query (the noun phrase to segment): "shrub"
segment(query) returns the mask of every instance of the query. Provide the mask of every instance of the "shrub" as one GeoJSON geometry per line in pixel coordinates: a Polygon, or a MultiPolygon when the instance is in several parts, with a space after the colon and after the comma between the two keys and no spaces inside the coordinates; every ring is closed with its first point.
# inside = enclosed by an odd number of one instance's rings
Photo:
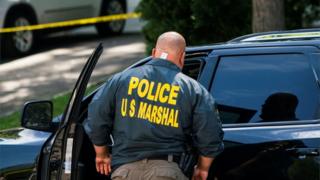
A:
{"type": "MultiPolygon", "coordinates": [[[[139,5],[137,11],[142,13],[142,19],[146,21],[146,24],[143,29],[143,33],[145,37],[147,45],[147,53],[150,53],[152,48],[155,44],[157,37],[164,32],[169,31],[176,31],[182,34],[185,38],[189,46],[227,41],[235,37],[251,33],[252,5],[252,0],[141,0],[139,5]]],[[[315,19],[320,18],[319,0],[285,0],[285,23],[287,29],[296,29],[309,26],[315,19]]]]}
{"type": "Polygon", "coordinates": [[[251,0],[223,0],[225,1],[217,0],[157,0],[142,0],[137,10],[142,13],[142,19],[146,20],[147,22],[143,29],[143,31],[147,45],[147,52],[149,53],[154,45],[158,36],[164,32],[169,31],[176,31],[182,34],[186,39],[188,45],[197,45],[207,43],[212,43],[230,40],[232,38],[250,32],[251,18],[251,0]]]}

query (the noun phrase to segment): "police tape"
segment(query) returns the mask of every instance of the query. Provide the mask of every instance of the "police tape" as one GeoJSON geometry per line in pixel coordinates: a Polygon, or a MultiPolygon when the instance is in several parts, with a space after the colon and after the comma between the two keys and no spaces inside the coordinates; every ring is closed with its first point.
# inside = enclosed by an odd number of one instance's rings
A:
{"type": "Polygon", "coordinates": [[[51,23],[32,25],[26,26],[12,27],[4,28],[0,29],[0,33],[9,33],[21,31],[29,31],[46,29],[53,28],[58,28],[75,26],[82,25],[86,25],[99,23],[106,22],[121,20],[137,18],[141,17],[141,13],[127,13],[125,14],[119,14],[103,16],[97,17],[80,19],[64,21],[51,23]]]}

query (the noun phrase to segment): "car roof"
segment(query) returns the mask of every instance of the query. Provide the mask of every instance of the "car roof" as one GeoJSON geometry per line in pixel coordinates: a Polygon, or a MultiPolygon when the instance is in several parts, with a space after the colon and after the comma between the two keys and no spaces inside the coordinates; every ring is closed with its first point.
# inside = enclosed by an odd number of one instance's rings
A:
{"type": "Polygon", "coordinates": [[[208,45],[200,46],[188,47],[187,52],[207,51],[209,52],[213,50],[225,49],[242,48],[260,47],[281,46],[314,46],[320,48],[320,28],[316,28],[314,29],[305,29],[285,31],[277,31],[258,33],[251,34],[239,37],[224,43],[220,43],[208,45]]]}

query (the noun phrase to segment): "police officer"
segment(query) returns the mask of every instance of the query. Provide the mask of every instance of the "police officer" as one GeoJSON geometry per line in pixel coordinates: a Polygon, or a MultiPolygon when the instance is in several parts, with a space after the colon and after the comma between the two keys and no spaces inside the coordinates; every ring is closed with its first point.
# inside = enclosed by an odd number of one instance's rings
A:
{"type": "Polygon", "coordinates": [[[186,44],[184,38],[176,32],[167,32],[158,37],[156,46],[152,51],[152,60],[143,65],[119,73],[110,78],[102,89],[98,91],[89,106],[88,117],[85,127],[86,131],[94,145],[96,156],[96,168],[99,173],[107,175],[112,174],[111,179],[187,179],[178,166],[182,154],[186,149],[187,139],[185,134],[192,134],[192,142],[199,154],[198,162],[194,169],[193,179],[206,179],[211,164],[214,158],[223,148],[222,138],[223,134],[213,98],[202,85],[180,72],[184,64],[185,48],[186,44]],[[112,156],[107,146],[110,133],[113,135],[112,156]]]}

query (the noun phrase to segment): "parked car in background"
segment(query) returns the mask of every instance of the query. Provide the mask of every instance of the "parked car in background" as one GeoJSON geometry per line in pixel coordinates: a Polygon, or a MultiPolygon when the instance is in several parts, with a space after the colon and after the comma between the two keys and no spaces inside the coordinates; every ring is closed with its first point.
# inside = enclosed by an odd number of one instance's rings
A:
{"type": "MultiPolygon", "coordinates": [[[[131,1],[123,0],[70,0],[66,1],[60,0],[0,0],[0,28],[23,26],[47,23],[57,22],[77,19],[94,17],[115,14],[121,14],[129,12],[133,12],[140,0],[129,0],[131,1]]],[[[31,31],[23,31],[11,33],[0,34],[1,49],[0,50],[2,56],[13,56],[24,55],[30,53],[35,45],[39,36],[48,33],[67,29],[65,28],[61,28],[59,29],[52,29],[44,31],[43,30],[31,31]]],[[[126,22],[128,23],[127,27],[137,29],[139,25],[137,20],[121,20],[95,24],[97,32],[102,36],[120,34],[124,30],[126,22]]]]}
{"type": "MultiPolygon", "coordinates": [[[[241,37],[222,44],[186,48],[186,58],[183,73],[199,81],[213,96],[216,100],[225,133],[224,141],[225,149],[221,154],[217,156],[210,170],[208,179],[227,180],[257,179],[262,180],[296,180],[300,179],[319,180],[320,172],[320,88],[319,84],[320,72],[320,29],[285,31],[254,34],[241,37]]],[[[37,179],[106,179],[107,177],[98,174],[95,167],[95,154],[92,144],[83,129],[82,123],[86,119],[88,105],[99,88],[94,91],[88,96],[84,97],[86,86],[103,49],[100,44],[89,58],[80,75],[60,123],[52,122],[52,103],[48,101],[34,101],[25,105],[22,117],[22,125],[26,128],[53,133],[42,146],[36,168],[37,179]]],[[[147,57],[128,68],[140,66],[149,61],[152,57],[147,57]]]]}

